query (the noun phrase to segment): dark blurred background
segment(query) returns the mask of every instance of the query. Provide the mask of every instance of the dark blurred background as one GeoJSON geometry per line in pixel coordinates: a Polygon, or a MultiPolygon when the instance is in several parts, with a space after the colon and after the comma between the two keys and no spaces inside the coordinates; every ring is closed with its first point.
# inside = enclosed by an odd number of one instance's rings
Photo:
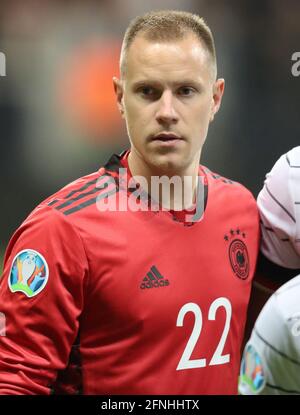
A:
{"type": "Polygon", "coordinates": [[[214,33],[218,59],[219,76],[226,79],[225,94],[221,110],[210,128],[201,161],[212,170],[245,184],[256,196],[263,183],[265,174],[281,154],[299,144],[300,132],[299,112],[300,106],[300,77],[292,77],[291,70],[293,53],[300,50],[300,0],[213,0],[29,0],[0,0],[0,51],[6,54],[6,77],[0,77],[0,124],[1,128],[0,177],[1,189],[0,252],[3,252],[13,232],[39,202],[72,180],[96,170],[114,152],[120,152],[128,146],[125,128],[119,117],[113,93],[111,78],[118,73],[118,59],[123,34],[130,20],[137,15],[153,9],[180,9],[197,13],[204,17],[214,33]]]}

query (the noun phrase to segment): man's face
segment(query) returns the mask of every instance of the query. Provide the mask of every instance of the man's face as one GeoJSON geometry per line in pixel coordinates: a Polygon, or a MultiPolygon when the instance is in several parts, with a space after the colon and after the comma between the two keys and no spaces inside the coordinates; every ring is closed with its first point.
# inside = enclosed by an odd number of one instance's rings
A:
{"type": "Polygon", "coordinates": [[[172,42],[159,42],[149,41],[140,35],[136,37],[128,50],[126,72],[124,79],[120,80],[114,79],[114,83],[120,110],[126,121],[127,129],[131,144],[131,163],[145,164],[154,172],[174,173],[178,174],[198,165],[202,147],[206,137],[209,123],[219,108],[224,87],[224,80],[214,81],[212,65],[208,53],[201,43],[194,35],[190,34],[183,39],[172,42]]]}

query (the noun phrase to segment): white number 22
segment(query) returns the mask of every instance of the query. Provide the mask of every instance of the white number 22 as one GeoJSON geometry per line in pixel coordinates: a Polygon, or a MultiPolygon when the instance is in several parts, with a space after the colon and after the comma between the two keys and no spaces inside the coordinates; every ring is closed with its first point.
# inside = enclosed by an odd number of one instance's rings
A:
{"type": "MultiPolygon", "coordinates": [[[[176,370],[180,370],[205,367],[206,365],[206,359],[204,358],[191,360],[190,357],[196,344],[201,332],[203,319],[200,307],[194,303],[186,303],[180,310],[177,319],[176,327],[182,327],[185,315],[189,312],[193,312],[195,316],[195,320],[193,330],[177,367],[176,370]]],[[[209,363],[209,365],[218,365],[227,363],[231,360],[229,354],[222,355],[226,340],[229,331],[232,312],[231,302],[226,297],[220,297],[213,301],[209,309],[208,320],[215,320],[217,309],[224,306],[226,313],[226,319],[225,324],[221,338],[212,358],[209,363]]]]}

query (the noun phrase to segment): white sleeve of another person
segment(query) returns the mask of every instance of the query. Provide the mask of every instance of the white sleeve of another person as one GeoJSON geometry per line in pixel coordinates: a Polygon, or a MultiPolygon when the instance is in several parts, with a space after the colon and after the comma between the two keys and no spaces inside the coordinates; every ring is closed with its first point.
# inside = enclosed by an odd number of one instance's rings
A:
{"type": "Polygon", "coordinates": [[[293,149],[281,157],[275,164],[270,173],[267,174],[263,189],[259,193],[257,201],[260,212],[262,225],[262,242],[261,249],[264,255],[270,260],[280,266],[292,269],[300,268],[300,146],[293,149]]]}
{"type": "Polygon", "coordinates": [[[241,394],[245,394],[259,395],[278,394],[283,395],[300,394],[300,275],[282,286],[267,302],[261,312],[257,320],[250,339],[247,344],[244,351],[240,377],[239,390],[241,394]]]}

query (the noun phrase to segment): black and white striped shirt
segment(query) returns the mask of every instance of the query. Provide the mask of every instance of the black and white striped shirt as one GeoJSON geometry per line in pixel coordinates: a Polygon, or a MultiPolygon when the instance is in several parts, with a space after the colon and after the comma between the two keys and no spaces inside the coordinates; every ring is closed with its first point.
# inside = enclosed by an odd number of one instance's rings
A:
{"type": "Polygon", "coordinates": [[[246,346],[244,352],[239,387],[240,394],[300,394],[300,276],[297,276],[285,284],[271,296],[263,308],[255,324],[251,337],[246,346]],[[259,382],[254,383],[258,373],[260,377],[259,382]]]}
{"type": "MultiPolygon", "coordinates": [[[[260,314],[244,351],[240,374],[239,391],[242,394],[300,394],[300,275],[280,287],[266,303],[260,314]]],[[[300,145],[281,157],[266,177],[264,185],[257,199],[261,217],[262,241],[261,250],[265,257],[274,263],[284,268],[295,269],[300,269],[300,145]]]]}
{"type": "Polygon", "coordinates": [[[262,244],[261,248],[262,252],[269,260],[282,267],[294,269],[300,268],[300,146],[294,148],[286,154],[280,157],[272,169],[267,175],[263,188],[259,194],[257,201],[260,212],[262,225],[262,244]]]}

